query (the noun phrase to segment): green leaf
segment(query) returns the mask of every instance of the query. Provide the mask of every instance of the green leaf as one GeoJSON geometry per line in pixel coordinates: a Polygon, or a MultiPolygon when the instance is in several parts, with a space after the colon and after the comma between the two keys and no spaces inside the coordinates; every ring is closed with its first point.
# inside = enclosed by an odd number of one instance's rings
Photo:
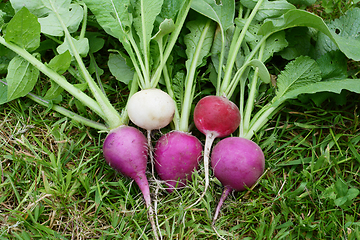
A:
{"type": "Polygon", "coordinates": [[[319,81],[321,82],[312,83],[298,88],[288,92],[278,99],[278,104],[280,104],[288,99],[293,99],[297,97],[301,94],[311,93],[326,92],[341,93],[342,90],[345,89],[353,92],[360,93],[360,79],[341,79],[342,80],[319,81]]]}
{"type": "Polygon", "coordinates": [[[336,206],[340,206],[344,205],[347,201],[348,200],[347,197],[341,197],[336,199],[335,198],[334,202],[336,206]]]}
{"type": "Polygon", "coordinates": [[[50,62],[46,65],[55,71],[60,74],[62,74],[67,71],[70,66],[71,62],[71,56],[69,51],[65,51],[65,52],[61,54],[56,56],[52,59],[51,58],[50,62]]]}
{"type": "Polygon", "coordinates": [[[278,77],[277,82],[277,88],[275,100],[283,98],[286,94],[290,92],[290,93],[298,88],[303,86],[307,86],[312,83],[317,82],[321,80],[321,74],[320,70],[315,61],[309,57],[301,56],[296,59],[288,64],[278,77]]]}
{"type": "Polygon", "coordinates": [[[126,63],[126,60],[119,54],[110,54],[108,64],[110,70],[113,76],[115,76],[116,79],[126,84],[128,84],[132,79],[133,81],[134,71],[134,70],[129,67],[126,63]]]}
{"type": "MultiPolygon", "coordinates": [[[[190,66],[197,47],[197,46],[202,34],[202,32],[206,25],[208,20],[202,17],[196,20],[187,22],[186,26],[190,31],[191,32],[184,37],[184,42],[187,48],[186,49],[186,54],[188,58],[186,62],[186,69],[190,70],[190,66]]],[[[204,42],[202,46],[201,50],[196,66],[199,66],[203,60],[203,58],[209,54],[212,45],[214,33],[215,30],[214,27],[210,27],[206,34],[204,42]]]]}
{"type": "Polygon", "coordinates": [[[88,38],[89,44],[89,52],[92,53],[98,52],[98,51],[102,49],[105,43],[105,39],[104,41],[103,36],[104,38],[103,34],[96,32],[87,32],[86,35],[87,40],[88,38]]]}
{"type": "Polygon", "coordinates": [[[39,70],[24,59],[19,56],[15,56],[11,61],[8,68],[8,73],[6,79],[8,86],[7,98],[9,101],[24,96],[32,90],[36,83],[39,75],[39,70]]]}
{"type": "Polygon", "coordinates": [[[267,35],[275,32],[294,27],[302,26],[311,27],[316,29],[322,32],[330,38],[348,58],[358,61],[360,60],[360,41],[350,36],[341,36],[334,32],[329,29],[321,17],[315,15],[309,12],[302,10],[297,9],[293,10],[290,10],[280,17],[274,19],[270,19],[263,24],[258,33],[262,35],[267,35]]]}
{"type": "Polygon", "coordinates": [[[247,66],[253,66],[254,68],[258,68],[259,72],[259,78],[265,83],[270,83],[271,80],[270,75],[266,67],[263,62],[257,59],[254,59],[250,61],[247,66]]]}
{"type": "Polygon", "coordinates": [[[4,46],[0,44],[0,74],[6,74],[9,63],[10,62],[12,58],[16,56],[16,53],[12,51],[4,46]]]}
{"type": "MultiPolygon", "coordinates": [[[[263,19],[278,17],[285,13],[289,10],[294,9],[296,9],[296,7],[285,0],[272,1],[264,0],[254,18],[254,20],[261,21],[265,20],[263,19]]],[[[253,9],[258,1],[259,0],[241,0],[240,2],[246,7],[252,9],[253,9]]]]}
{"type": "MultiPolygon", "coordinates": [[[[288,43],[288,45],[284,50],[280,52],[281,57],[287,60],[292,60],[302,55],[309,55],[309,53],[312,47],[311,44],[311,37],[309,29],[306,27],[296,27],[286,30],[286,39],[288,43]]],[[[274,35],[273,33],[270,37],[274,35]]]]}
{"type": "Polygon", "coordinates": [[[359,194],[359,190],[356,188],[350,188],[347,193],[346,195],[348,200],[352,200],[356,198],[359,194]]]}
{"type": "Polygon", "coordinates": [[[192,3],[191,8],[194,10],[218,23],[220,28],[223,33],[232,26],[233,26],[234,22],[235,10],[235,1],[233,0],[225,0],[221,1],[221,4],[217,4],[215,0],[195,0],[197,1],[192,1],[192,3]]]}
{"type": "Polygon", "coordinates": [[[1,81],[5,80],[3,78],[0,82],[0,105],[5,103],[8,102],[7,93],[7,85],[1,82],[1,81]]]}
{"type": "Polygon", "coordinates": [[[154,23],[156,18],[159,14],[162,8],[163,0],[137,0],[135,6],[135,11],[133,15],[134,19],[133,20],[133,24],[136,31],[140,39],[140,47],[144,54],[148,54],[149,49],[148,49],[151,38],[152,30],[153,32],[154,23]]]}
{"type": "Polygon", "coordinates": [[[301,5],[308,6],[312,5],[316,3],[316,0],[289,0],[287,1],[295,5],[301,5]]]}
{"type": "Polygon", "coordinates": [[[184,97],[185,76],[185,73],[183,72],[177,72],[173,78],[172,79],[172,86],[175,98],[178,108],[179,109],[181,109],[184,97]]]}
{"type": "Polygon", "coordinates": [[[327,52],[318,59],[315,61],[317,62],[319,66],[321,71],[322,79],[326,80],[329,79],[343,79],[347,78],[348,74],[347,73],[347,60],[344,54],[338,50],[336,51],[327,52]]]}
{"type": "Polygon", "coordinates": [[[129,12],[130,0],[116,0],[118,1],[110,0],[84,0],[85,4],[88,6],[91,11],[95,16],[97,21],[105,31],[105,32],[121,41],[125,41],[125,34],[127,34],[130,29],[132,21],[132,17],[129,12]]]}
{"type": "Polygon", "coordinates": [[[280,52],[282,50],[288,46],[288,43],[285,36],[285,32],[284,31],[280,31],[271,35],[266,41],[266,45],[263,56],[262,61],[265,62],[271,58],[273,57],[274,53],[280,52]]]}
{"type": "Polygon", "coordinates": [[[43,98],[46,100],[51,100],[55,99],[60,96],[60,95],[64,90],[63,88],[59,86],[56,82],[52,81],[51,82],[51,86],[49,90],[48,88],[48,90],[43,98]]]}
{"type": "Polygon", "coordinates": [[[335,192],[337,193],[338,197],[342,197],[346,196],[346,194],[348,191],[348,185],[340,178],[339,177],[335,183],[335,192]]]}
{"type": "MultiPolygon", "coordinates": [[[[218,33],[216,30],[212,46],[211,53],[211,59],[214,66],[214,68],[218,73],[219,63],[219,57],[222,50],[222,36],[219,31],[218,33]]],[[[233,37],[235,27],[231,27],[226,31],[225,35],[225,39],[224,58],[224,62],[228,61],[227,60],[227,57],[229,54],[230,45],[233,37]]],[[[237,68],[241,68],[245,60],[245,56],[241,48],[238,52],[235,62],[236,69],[237,68]]],[[[215,81],[215,85],[216,87],[216,83],[215,81]]]]}
{"type": "MultiPolygon", "coordinates": [[[[78,40],[72,37],[71,36],[71,40],[74,45],[75,45],[75,49],[77,50],[80,55],[80,56],[84,57],[88,54],[89,50],[89,43],[87,38],[83,38],[78,40]]],[[[66,53],[64,52],[69,51],[72,57],[74,54],[68,41],[68,37],[67,39],[66,37],[64,43],[58,46],[57,49],[58,53],[61,54],[66,53]]]]}
{"type": "Polygon", "coordinates": [[[41,26],[41,32],[53,36],[63,36],[64,32],[63,25],[68,29],[70,33],[76,32],[83,18],[83,11],[82,7],[78,4],[71,4],[71,0],[34,0],[30,1],[16,0],[12,0],[11,2],[14,9],[18,11],[24,6],[29,9],[32,13],[38,17],[38,20],[41,26]]]}
{"type": "Polygon", "coordinates": [[[163,0],[163,2],[162,9],[160,13],[160,17],[163,19],[174,19],[179,11],[184,1],[182,0],[163,0]]]}
{"type": "Polygon", "coordinates": [[[158,41],[164,37],[166,35],[170,33],[175,30],[175,25],[172,19],[166,19],[162,22],[161,23],[159,27],[159,31],[151,38],[153,39],[157,41],[158,41]]]}
{"type": "MultiPolygon", "coordinates": [[[[71,62],[71,56],[69,51],[67,51],[63,53],[54,57],[47,65],[49,67],[55,71],[60,74],[62,74],[67,71],[70,66],[71,62]]],[[[56,98],[60,96],[60,95],[64,90],[63,88],[59,86],[56,82],[52,81],[51,82],[51,86],[49,90],[45,93],[44,99],[49,100],[55,99],[56,98]]]]}
{"type": "Polygon", "coordinates": [[[4,18],[6,15],[6,13],[1,10],[0,11],[0,31],[1,31],[3,26],[5,22],[4,18]]]}
{"type": "Polygon", "coordinates": [[[40,45],[40,25],[37,19],[37,17],[30,13],[28,9],[23,8],[19,11],[18,11],[8,24],[6,29],[6,33],[4,37],[7,42],[12,42],[25,49],[30,52],[36,50],[40,45]]]}
{"type": "MultiPolygon", "coordinates": [[[[344,41],[344,44],[348,44],[355,43],[360,44],[360,21],[359,23],[360,15],[360,8],[355,8],[350,10],[343,15],[339,18],[329,23],[328,27],[329,27],[330,31],[334,32],[339,39],[340,40],[344,41]]],[[[318,40],[316,43],[316,49],[319,53],[317,54],[322,55],[330,51],[337,50],[338,48],[336,44],[327,36],[323,33],[319,33],[318,40]]],[[[360,51],[355,48],[354,49],[356,51],[360,51]]],[[[349,44],[349,48],[352,46],[349,44]]]]}

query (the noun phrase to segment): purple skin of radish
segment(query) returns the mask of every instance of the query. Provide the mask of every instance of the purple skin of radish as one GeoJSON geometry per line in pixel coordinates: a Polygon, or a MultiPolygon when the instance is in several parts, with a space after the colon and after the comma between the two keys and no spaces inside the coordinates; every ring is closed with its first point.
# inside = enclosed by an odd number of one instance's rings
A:
{"type": "Polygon", "coordinates": [[[192,172],[198,168],[198,164],[202,154],[202,143],[195,137],[188,133],[179,131],[172,131],[162,136],[157,142],[154,153],[155,159],[155,169],[161,179],[165,181],[168,186],[167,191],[172,193],[176,186],[179,188],[185,186],[187,182],[191,180],[192,172]]]}
{"type": "Polygon", "coordinates": [[[148,181],[145,173],[147,166],[147,140],[143,133],[137,129],[133,127],[123,125],[111,131],[106,138],[103,145],[103,152],[106,162],[114,169],[125,176],[131,178],[136,182],[144,196],[146,206],[149,207],[151,204],[150,194],[148,181]]]}
{"type": "Polygon", "coordinates": [[[103,144],[103,154],[107,163],[114,169],[125,176],[133,179],[139,187],[144,197],[145,203],[148,210],[148,216],[153,230],[154,238],[158,239],[157,231],[153,215],[154,213],[151,203],[149,184],[146,175],[148,151],[147,139],[141,131],[133,127],[123,125],[110,131],[103,144]]]}
{"type": "Polygon", "coordinates": [[[203,98],[199,101],[195,107],[194,112],[194,121],[195,125],[199,131],[203,133],[206,137],[204,151],[204,161],[205,183],[203,192],[197,201],[187,208],[190,208],[198,203],[204,196],[209,185],[209,162],[211,147],[214,140],[219,137],[225,137],[233,133],[239,126],[241,118],[239,109],[236,105],[225,97],[219,96],[215,96],[211,95],[203,98]]]}
{"type": "Polygon", "coordinates": [[[214,223],[218,216],[221,207],[228,194],[234,190],[237,191],[242,191],[253,186],[263,173],[265,166],[265,160],[264,155],[260,147],[252,141],[244,138],[236,137],[230,137],[224,139],[217,143],[213,149],[211,156],[211,164],[214,175],[223,184],[225,188],[222,195],[215,212],[213,222],[214,223]]]}

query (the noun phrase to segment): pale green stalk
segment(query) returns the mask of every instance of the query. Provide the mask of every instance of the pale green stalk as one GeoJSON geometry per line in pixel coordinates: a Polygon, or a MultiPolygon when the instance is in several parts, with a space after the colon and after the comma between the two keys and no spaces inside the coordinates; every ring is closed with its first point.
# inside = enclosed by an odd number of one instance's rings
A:
{"type": "MultiPolygon", "coordinates": [[[[242,134],[247,132],[249,128],[251,115],[254,105],[256,93],[258,89],[258,80],[259,70],[260,69],[256,68],[254,74],[252,81],[251,81],[249,94],[245,108],[245,112],[243,116],[243,118],[240,124],[240,137],[242,137],[242,134]]],[[[266,44],[265,45],[265,41],[261,46],[259,53],[258,59],[261,61],[263,57],[266,44]]]]}
{"type": "Polygon", "coordinates": [[[60,106],[53,104],[49,104],[51,103],[47,101],[34,94],[30,93],[29,92],[26,96],[32,100],[43,106],[50,108],[55,111],[56,111],[63,115],[92,128],[104,131],[107,131],[108,129],[105,125],[91,120],[81,116],[71,111],[60,106]]]}

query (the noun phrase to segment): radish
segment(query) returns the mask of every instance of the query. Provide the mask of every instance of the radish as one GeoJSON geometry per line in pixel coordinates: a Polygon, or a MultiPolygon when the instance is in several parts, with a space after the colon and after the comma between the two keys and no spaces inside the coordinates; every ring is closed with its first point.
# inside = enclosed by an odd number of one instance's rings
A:
{"type": "Polygon", "coordinates": [[[168,94],[161,90],[154,88],[149,89],[145,89],[135,93],[129,100],[127,107],[128,114],[131,121],[138,126],[147,130],[151,130],[163,128],[171,122],[174,116],[175,110],[175,102],[168,94]]]}
{"type": "Polygon", "coordinates": [[[148,155],[147,154],[148,149],[147,146],[147,140],[143,133],[134,127],[123,125],[110,131],[103,144],[103,154],[106,161],[111,167],[123,175],[132,179],[136,182],[144,196],[145,204],[148,210],[149,218],[154,233],[155,239],[158,239],[155,222],[153,216],[154,212],[151,203],[149,184],[146,176],[147,160],[148,155]]]}
{"type": "Polygon", "coordinates": [[[169,187],[167,191],[171,193],[177,187],[184,187],[191,178],[192,171],[196,170],[198,167],[198,163],[201,157],[202,149],[202,144],[197,138],[188,133],[180,131],[171,131],[160,138],[157,142],[154,154],[156,160],[155,163],[155,169],[161,179],[164,180],[169,187]]]}
{"type": "Polygon", "coordinates": [[[249,139],[238,137],[228,137],[217,143],[213,149],[211,156],[211,164],[215,177],[223,184],[225,188],[220,199],[214,215],[213,222],[214,223],[218,216],[221,207],[228,194],[234,190],[237,191],[242,191],[253,186],[262,174],[263,174],[265,166],[265,160],[264,155],[260,147],[255,143],[249,139]]]}
{"type": "Polygon", "coordinates": [[[172,192],[177,187],[184,187],[189,181],[194,170],[198,169],[198,163],[202,154],[202,144],[198,139],[190,134],[189,129],[189,122],[195,93],[194,88],[196,73],[196,69],[203,60],[208,55],[215,30],[215,26],[209,20],[203,21],[202,20],[193,22],[187,26],[191,32],[185,36],[184,42],[187,47],[186,52],[188,59],[186,62],[187,73],[183,81],[175,82],[176,77],[170,75],[166,66],[163,72],[168,94],[173,98],[177,100],[177,104],[175,109],[174,124],[174,131],[168,133],[160,138],[156,144],[155,155],[155,164],[156,170],[160,178],[170,187],[167,191],[172,192]],[[200,35],[198,29],[201,29],[200,35]],[[193,26],[196,26],[195,31],[193,26]]]}
{"type": "Polygon", "coordinates": [[[219,96],[214,96],[210,95],[203,98],[199,101],[195,107],[194,112],[194,121],[195,125],[199,131],[206,135],[204,154],[205,187],[203,192],[199,199],[195,202],[192,206],[198,203],[202,198],[204,196],[209,185],[209,157],[211,149],[212,144],[215,138],[220,137],[224,137],[229,135],[233,133],[238,127],[241,119],[239,110],[237,106],[232,102],[225,97],[219,96]]]}

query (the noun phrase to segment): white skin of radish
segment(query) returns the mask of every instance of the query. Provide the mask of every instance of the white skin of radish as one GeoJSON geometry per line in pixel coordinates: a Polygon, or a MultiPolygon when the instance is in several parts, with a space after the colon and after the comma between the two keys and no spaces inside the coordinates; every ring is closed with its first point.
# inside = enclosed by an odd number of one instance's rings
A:
{"type": "Polygon", "coordinates": [[[175,102],[168,94],[163,91],[159,89],[146,89],[138,92],[133,95],[130,99],[128,103],[127,109],[130,120],[135,124],[140,127],[147,130],[159,129],[164,127],[169,124],[172,120],[175,112],[175,102]]]}

